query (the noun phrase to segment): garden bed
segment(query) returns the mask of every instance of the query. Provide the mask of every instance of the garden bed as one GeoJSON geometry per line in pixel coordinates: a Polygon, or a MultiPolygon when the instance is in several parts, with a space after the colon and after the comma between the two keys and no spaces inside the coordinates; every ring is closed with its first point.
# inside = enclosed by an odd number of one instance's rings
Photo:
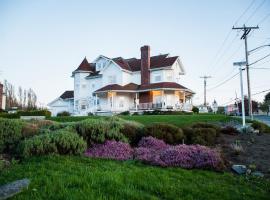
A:
{"type": "Polygon", "coordinates": [[[248,134],[228,135],[222,134],[219,138],[217,142],[222,149],[225,158],[228,162],[228,170],[234,164],[239,164],[247,166],[252,165],[258,170],[264,173],[266,177],[270,177],[270,164],[269,166],[270,160],[270,134],[264,134],[260,135],[252,134],[253,135],[248,134]],[[237,153],[232,149],[231,145],[237,141],[242,147],[244,151],[237,153]]]}

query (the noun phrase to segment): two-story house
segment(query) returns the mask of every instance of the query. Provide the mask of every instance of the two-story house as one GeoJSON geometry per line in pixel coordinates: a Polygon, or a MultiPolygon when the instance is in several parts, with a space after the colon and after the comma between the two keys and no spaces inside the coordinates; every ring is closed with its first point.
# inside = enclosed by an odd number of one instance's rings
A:
{"type": "Polygon", "coordinates": [[[185,74],[184,66],[178,56],[171,57],[167,54],[154,56],[150,56],[150,46],[143,46],[141,49],[141,59],[133,58],[125,59],[121,57],[113,58],[109,58],[101,55],[96,58],[93,62],[89,63],[85,57],[82,62],[76,70],[72,74],[74,81],[74,91],[65,91],[59,98],[48,104],[53,115],[63,111],[67,111],[74,115],[86,115],[90,113],[98,114],[99,113],[117,113],[125,111],[129,111],[134,112],[142,110],[152,110],[156,109],[167,110],[177,110],[190,111],[192,108],[192,98],[194,92],[180,84],[181,76],[185,74]]]}

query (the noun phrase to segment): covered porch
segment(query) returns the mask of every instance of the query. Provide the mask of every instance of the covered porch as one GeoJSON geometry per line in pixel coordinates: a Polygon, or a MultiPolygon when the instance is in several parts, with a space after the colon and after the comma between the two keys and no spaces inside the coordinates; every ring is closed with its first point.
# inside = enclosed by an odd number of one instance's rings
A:
{"type": "Polygon", "coordinates": [[[194,93],[188,89],[184,88],[152,88],[140,90],[140,88],[125,90],[119,87],[115,90],[112,86],[109,90],[105,90],[101,89],[95,92],[94,93],[95,102],[93,112],[109,112],[118,113],[126,111],[136,112],[139,111],[161,110],[188,111],[192,111],[192,97],[194,93]]]}

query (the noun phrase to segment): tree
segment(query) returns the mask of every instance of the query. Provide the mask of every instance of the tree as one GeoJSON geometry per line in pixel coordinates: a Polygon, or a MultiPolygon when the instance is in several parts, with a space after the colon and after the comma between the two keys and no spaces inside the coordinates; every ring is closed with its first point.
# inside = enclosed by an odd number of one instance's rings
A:
{"type": "Polygon", "coordinates": [[[270,92],[266,94],[264,98],[264,102],[260,104],[260,108],[262,111],[267,113],[267,115],[269,115],[270,109],[270,92]]]}
{"type": "MultiPolygon", "coordinates": [[[[257,101],[252,100],[252,109],[253,113],[256,112],[258,112],[259,104],[257,101]]],[[[248,115],[249,111],[248,99],[246,95],[244,98],[244,100],[245,114],[248,115]]],[[[242,103],[240,100],[238,103],[238,108],[240,113],[242,113],[242,103]]]]}
{"type": "Polygon", "coordinates": [[[18,91],[19,105],[20,109],[24,108],[23,107],[23,91],[21,86],[20,85],[18,91]]]}

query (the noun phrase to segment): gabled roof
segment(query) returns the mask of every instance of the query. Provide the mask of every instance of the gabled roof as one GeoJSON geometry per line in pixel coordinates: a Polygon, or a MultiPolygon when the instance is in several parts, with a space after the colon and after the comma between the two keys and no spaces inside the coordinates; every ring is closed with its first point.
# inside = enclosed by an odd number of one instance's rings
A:
{"type": "Polygon", "coordinates": [[[141,85],[139,89],[142,90],[156,89],[160,88],[173,89],[189,89],[177,83],[173,82],[160,82],[158,83],[154,83],[146,85],[141,85]]]}
{"type": "Polygon", "coordinates": [[[82,62],[79,66],[75,71],[75,72],[78,71],[85,71],[90,72],[94,70],[95,66],[95,64],[93,63],[89,63],[85,57],[82,62]]]}
{"type": "Polygon", "coordinates": [[[129,84],[122,86],[117,84],[113,84],[107,85],[95,91],[96,92],[111,91],[125,91],[123,90],[130,91],[136,91],[138,88],[140,86],[134,83],[129,83],[129,84]]]}
{"type": "MultiPolygon", "coordinates": [[[[163,55],[151,56],[150,59],[150,69],[154,69],[158,68],[167,67],[173,65],[174,63],[178,58],[178,56],[170,57],[168,57],[168,54],[161,54],[163,55]]],[[[140,71],[141,69],[141,59],[133,58],[123,59],[125,58],[119,57],[118,57],[110,59],[113,61],[123,69],[125,70],[132,71],[140,71]]],[[[89,77],[98,75],[99,73],[100,72],[96,71],[96,64],[94,63],[88,63],[87,59],[85,57],[84,59],[77,69],[73,72],[80,71],[90,72],[89,77]]]]}
{"type": "MultiPolygon", "coordinates": [[[[170,57],[168,57],[168,54],[161,54],[163,55],[151,56],[150,59],[150,69],[152,69],[166,67],[173,65],[173,63],[177,60],[178,56],[170,57]]],[[[141,59],[134,58],[124,59],[121,57],[116,57],[118,58],[113,58],[112,60],[117,63],[120,67],[126,70],[133,71],[140,71],[141,69],[141,59]]]]}
{"type": "Polygon", "coordinates": [[[66,91],[59,97],[62,99],[74,98],[74,91],[66,91]]]}

